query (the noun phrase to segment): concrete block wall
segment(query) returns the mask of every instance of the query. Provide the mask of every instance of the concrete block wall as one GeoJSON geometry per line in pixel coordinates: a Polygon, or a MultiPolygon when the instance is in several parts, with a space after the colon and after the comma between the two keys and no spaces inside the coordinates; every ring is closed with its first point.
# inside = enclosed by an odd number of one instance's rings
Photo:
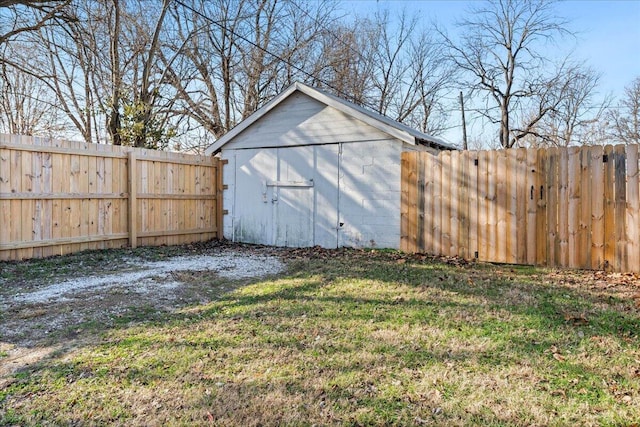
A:
{"type": "Polygon", "coordinates": [[[340,189],[340,201],[339,206],[340,222],[344,223],[339,234],[340,245],[350,247],[400,248],[400,160],[403,144],[392,140],[384,140],[343,144],[341,160],[340,189]]]}

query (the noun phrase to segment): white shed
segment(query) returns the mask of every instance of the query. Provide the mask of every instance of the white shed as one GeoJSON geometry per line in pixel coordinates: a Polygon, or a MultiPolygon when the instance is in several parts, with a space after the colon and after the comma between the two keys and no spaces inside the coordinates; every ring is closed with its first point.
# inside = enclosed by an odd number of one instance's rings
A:
{"type": "Polygon", "coordinates": [[[224,192],[223,204],[228,213],[223,219],[224,237],[232,241],[294,247],[322,246],[326,248],[357,247],[400,248],[401,152],[411,150],[433,151],[453,148],[442,141],[337,97],[299,83],[295,83],[206,149],[207,154],[218,154],[228,161],[223,173],[223,180],[227,187],[224,192]]]}

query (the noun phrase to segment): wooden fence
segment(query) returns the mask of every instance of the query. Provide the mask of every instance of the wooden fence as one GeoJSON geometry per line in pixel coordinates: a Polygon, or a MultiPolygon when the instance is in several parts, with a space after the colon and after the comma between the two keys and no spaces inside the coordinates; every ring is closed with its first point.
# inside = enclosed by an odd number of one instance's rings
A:
{"type": "Polygon", "coordinates": [[[0,134],[0,260],[17,260],[63,254],[82,250],[141,245],[171,245],[206,240],[220,236],[222,212],[222,185],[221,162],[217,158],[97,144],[77,143],[38,138],[0,134]]]}
{"type": "Polygon", "coordinates": [[[637,145],[617,145],[542,149],[515,149],[492,151],[443,152],[437,155],[409,152],[402,155],[401,247],[404,251],[430,253],[491,262],[640,272],[640,199],[637,145]]]}

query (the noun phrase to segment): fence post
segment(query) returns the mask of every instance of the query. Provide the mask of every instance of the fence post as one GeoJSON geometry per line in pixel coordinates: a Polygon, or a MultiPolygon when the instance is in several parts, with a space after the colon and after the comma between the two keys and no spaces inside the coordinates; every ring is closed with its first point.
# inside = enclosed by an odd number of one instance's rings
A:
{"type": "Polygon", "coordinates": [[[129,244],[131,248],[137,248],[137,230],[136,226],[137,214],[137,181],[136,158],[135,150],[128,153],[128,190],[129,194],[128,213],[129,244]]]}

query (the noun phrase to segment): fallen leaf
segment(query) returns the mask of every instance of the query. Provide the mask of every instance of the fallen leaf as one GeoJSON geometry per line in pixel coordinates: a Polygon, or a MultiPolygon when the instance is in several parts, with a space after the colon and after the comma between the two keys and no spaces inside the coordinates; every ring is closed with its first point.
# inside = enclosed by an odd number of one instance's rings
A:
{"type": "Polygon", "coordinates": [[[577,315],[577,316],[569,314],[565,314],[564,316],[565,322],[573,324],[575,326],[584,326],[588,324],[588,322],[587,318],[583,315],[577,315]]]}
{"type": "Polygon", "coordinates": [[[553,358],[557,360],[558,361],[563,361],[565,360],[564,356],[560,355],[562,354],[557,353],[553,353],[553,358]]]}

